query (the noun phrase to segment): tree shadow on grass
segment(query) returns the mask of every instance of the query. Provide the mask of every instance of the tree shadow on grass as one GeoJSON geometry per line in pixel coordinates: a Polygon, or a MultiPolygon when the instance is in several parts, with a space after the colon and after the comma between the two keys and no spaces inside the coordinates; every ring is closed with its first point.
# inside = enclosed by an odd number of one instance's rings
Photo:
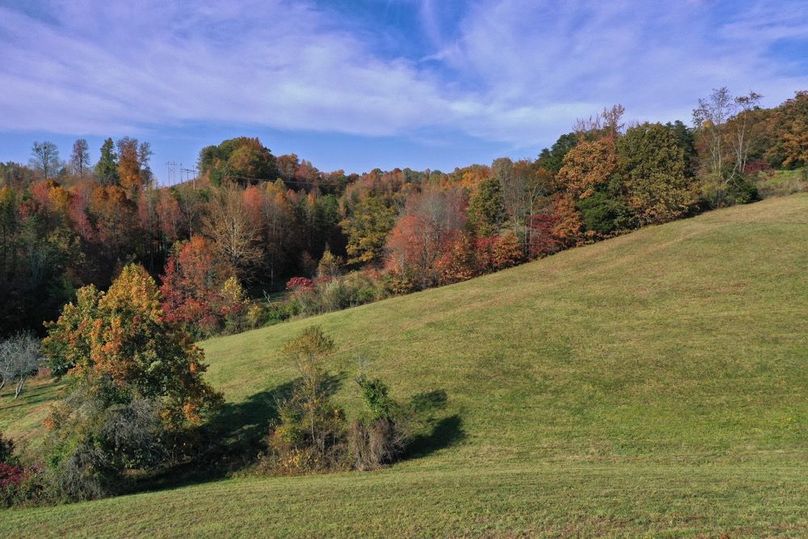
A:
{"type": "Polygon", "coordinates": [[[414,417],[415,433],[405,449],[403,456],[404,460],[421,458],[441,449],[450,447],[462,441],[466,436],[463,426],[462,418],[458,414],[437,418],[436,414],[446,408],[447,400],[447,394],[443,389],[418,394],[412,397],[409,403],[409,407],[414,417]]]}
{"type": "Polygon", "coordinates": [[[58,397],[58,392],[61,385],[56,379],[43,382],[35,379],[32,381],[27,382],[23,391],[17,399],[14,398],[14,384],[7,384],[4,388],[0,389],[0,410],[8,410],[20,407],[28,407],[49,402],[58,397]]]}
{"type": "Polygon", "coordinates": [[[436,422],[432,428],[431,432],[414,436],[406,448],[403,456],[403,460],[408,460],[422,458],[427,456],[439,450],[453,446],[465,439],[466,435],[463,428],[462,419],[459,415],[455,414],[444,418],[436,422]]]}

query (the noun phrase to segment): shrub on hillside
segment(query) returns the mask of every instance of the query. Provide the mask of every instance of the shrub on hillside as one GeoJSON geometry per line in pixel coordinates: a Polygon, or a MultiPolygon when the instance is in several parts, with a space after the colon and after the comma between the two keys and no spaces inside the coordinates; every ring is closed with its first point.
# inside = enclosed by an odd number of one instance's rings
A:
{"type": "Polygon", "coordinates": [[[180,432],[167,428],[160,416],[161,407],[158,400],[137,398],[125,403],[114,403],[113,387],[101,388],[97,393],[81,391],[74,393],[55,408],[50,418],[52,429],[46,444],[52,475],[52,493],[56,498],[68,500],[94,499],[127,490],[127,470],[154,470],[172,463],[173,441],[180,432]]]}
{"type": "Polygon", "coordinates": [[[0,505],[7,507],[13,505],[17,497],[18,491],[25,478],[25,470],[21,467],[16,465],[0,462],[0,505]]]}
{"type": "Polygon", "coordinates": [[[749,176],[740,174],[733,174],[727,182],[727,192],[734,204],[746,204],[760,200],[760,196],[757,188],[754,182],[749,176]]]}
{"type": "Polygon", "coordinates": [[[324,367],[325,360],[334,352],[334,342],[318,327],[309,327],[297,337],[287,342],[283,349],[284,354],[290,362],[296,365],[300,377],[295,385],[291,396],[279,406],[279,421],[272,426],[268,441],[269,452],[260,465],[265,469],[280,474],[292,474],[341,468],[344,462],[345,428],[345,416],[343,411],[330,401],[330,379],[324,367]]]}
{"type": "Polygon", "coordinates": [[[750,203],[759,200],[760,196],[757,188],[750,176],[738,174],[732,174],[729,178],[725,179],[712,177],[704,178],[701,184],[701,193],[700,204],[703,209],[713,209],[731,206],[733,205],[750,203]]]}
{"type": "Polygon", "coordinates": [[[362,375],[356,379],[364,401],[371,414],[368,418],[354,421],[351,425],[348,437],[348,450],[352,467],[359,470],[372,470],[393,462],[402,454],[409,439],[409,435],[402,407],[390,397],[388,388],[380,379],[370,379],[362,375]]]}
{"type": "Polygon", "coordinates": [[[284,475],[345,469],[371,470],[393,462],[402,455],[409,439],[409,417],[416,406],[403,407],[391,398],[387,386],[380,380],[359,376],[356,381],[368,411],[367,415],[354,421],[348,427],[345,412],[330,400],[335,389],[334,378],[328,374],[325,364],[334,349],[334,342],[318,327],[309,327],[283,347],[284,355],[297,367],[299,375],[290,397],[279,405],[277,421],[271,425],[268,440],[268,453],[259,461],[259,471],[284,475]]]}
{"type": "Polygon", "coordinates": [[[321,312],[326,312],[344,309],[373,302],[383,297],[383,293],[377,282],[364,273],[360,272],[352,272],[344,276],[326,281],[318,285],[317,290],[319,295],[321,312]]]}
{"type": "Polygon", "coordinates": [[[12,440],[3,436],[0,431],[0,506],[8,507],[14,505],[19,505],[34,501],[38,501],[42,499],[43,486],[45,482],[41,472],[40,468],[32,466],[24,466],[14,452],[14,444],[12,440]]]}
{"type": "Polygon", "coordinates": [[[309,280],[291,288],[291,293],[288,300],[288,310],[295,314],[314,315],[348,308],[373,302],[383,298],[387,295],[382,282],[372,273],[355,271],[338,277],[319,278],[314,281],[309,280]]]}

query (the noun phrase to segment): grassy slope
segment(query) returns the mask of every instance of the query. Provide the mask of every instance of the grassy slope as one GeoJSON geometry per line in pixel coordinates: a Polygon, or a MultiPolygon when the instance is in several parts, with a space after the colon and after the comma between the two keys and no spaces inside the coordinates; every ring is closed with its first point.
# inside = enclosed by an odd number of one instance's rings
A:
{"type": "MultiPolygon", "coordinates": [[[[461,284],[203,343],[210,363],[209,380],[233,402],[238,421],[258,421],[273,388],[293,378],[293,370],[278,359],[280,344],[305,326],[318,323],[334,336],[340,349],[332,369],[346,375],[338,397],[350,410],[356,403],[350,382],[359,356],[369,361],[370,372],[387,380],[400,398],[425,389],[445,389],[450,404],[432,442],[438,449],[381,472],[286,478],[245,478],[67,506],[0,513],[0,533],[110,535],[255,534],[351,535],[355,534],[448,535],[730,533],[734,535],[808,535],[808,195],[797,195],[705,214],[697,218],[652,228],[461,284]]],[[[41,402],[10,409],[5,401],[0,407],[0,425],[13,433],[26,430],[43,411],[41,402]]],[[[45,384],[37,390],[51,395],[58,390],[45,384]]]]}

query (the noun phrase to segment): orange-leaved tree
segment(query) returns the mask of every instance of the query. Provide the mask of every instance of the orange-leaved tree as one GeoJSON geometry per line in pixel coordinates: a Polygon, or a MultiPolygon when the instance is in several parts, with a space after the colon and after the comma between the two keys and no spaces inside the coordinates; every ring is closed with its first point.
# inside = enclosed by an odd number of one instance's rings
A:
{"type": "Polygon", "coordinates": [[[586,198],[593,195],[595,191],[605,186],[618,169],[618,157],[614,140],[608,137],[597,140],[581,142],[566,154],[556,179],[562,189],[575,200],[586,198]]]}
{"type": "Polygon", "coordinates": [[[59,319],[50,325],[43,346],[55,373],[75,377],[80,386],[99,397],[103,404],[128,402],[134,399],[156,399],[160,404],[160,415],[167,424],[177,427],[187,423],[198,423],[204,414],[220,402],[221,397],[201,378],[206,369],[203,351],[194,345],[186,333],[167,321],[162,310],[160,293],[153,278],[140,265],[127,265],[105,294],[90,286],[79,289],[76,302],[66,305],[59,319]]]}

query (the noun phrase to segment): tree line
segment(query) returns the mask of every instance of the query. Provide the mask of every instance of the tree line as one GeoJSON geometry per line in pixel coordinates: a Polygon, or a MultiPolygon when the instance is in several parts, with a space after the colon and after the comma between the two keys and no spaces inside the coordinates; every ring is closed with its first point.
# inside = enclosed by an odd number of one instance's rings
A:
{"type": "Polygon", "coordinates": [[[682,123],[625,123],[623,107],[617,105],[581,121],[533,160],[500,158],[489,165],[472,165],[449,172],[403,169],[352,174],[322,171],[294,155],[276,156],[256,138],[238,137],[200,150],[197,182],[157,188],[149,165],[150,145],[133,138],[103,141],[98,162],[91,165],[86,140],[76,140],[67,163],[60,161],[58,148],[50,142],[34,143],[30,164],[0,163],[0,336],[23,330],[43,331],[42,322],[54,319],[80,287],[91,284],[105,290],[126,264],[139,263],[160,283],[166,314],[198,337],[260,325],[298,315],[338,309],[391,295],[459,281],[650,224],[662,223],[708,209],[757,200],[759,180],[773,169],[801,169],[808,158],[808,93],[802,91],[776,108],[760,108],[757,93],[734,97],[723,87],[698,102],[691,126],[682,123]]]}

